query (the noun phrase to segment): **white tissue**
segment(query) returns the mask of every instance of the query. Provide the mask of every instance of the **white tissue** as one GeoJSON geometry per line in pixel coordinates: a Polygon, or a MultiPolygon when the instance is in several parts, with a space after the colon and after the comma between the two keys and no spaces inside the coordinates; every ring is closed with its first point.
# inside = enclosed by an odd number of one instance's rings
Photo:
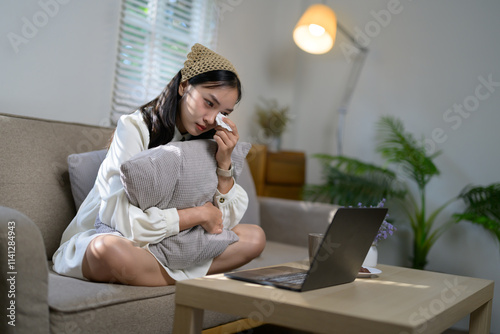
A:
{"type": "Polygon", "coordinates": [[[216,121],[217,125],[218,125],[232,132],[232,130],[223,120],[225,117],[223,114],[219,113],[216,117],[216,121]]]}

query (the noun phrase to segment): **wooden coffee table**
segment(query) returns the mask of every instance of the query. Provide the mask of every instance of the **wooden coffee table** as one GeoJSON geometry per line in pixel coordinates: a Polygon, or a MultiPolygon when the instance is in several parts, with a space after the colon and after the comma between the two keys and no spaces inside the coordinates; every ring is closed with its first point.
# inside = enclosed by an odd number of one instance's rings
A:
{"type": "MultiPolygon", "coordinates": [[[[494,285],[494,281],[384,265],[377,266],[382,272],[379,276],[370,278],[358,278],[354,282],[337,286],[305,292],[295,292],[228,279],[221,275],[215,275],[178,282],[176,290],[176,306],[174,326],[174,333],[200,333],[202,328],[203,309],[212,310],[244,317],[257,324],[262,322],[284,326],[317,333],[395,333],[399,334],[414,333],[440,333],[470,313],[470,333],[489,333],[494,285]]],[[[294,262],[286,264],[301,268],[307,268],[307,263],[294,262]]]]}

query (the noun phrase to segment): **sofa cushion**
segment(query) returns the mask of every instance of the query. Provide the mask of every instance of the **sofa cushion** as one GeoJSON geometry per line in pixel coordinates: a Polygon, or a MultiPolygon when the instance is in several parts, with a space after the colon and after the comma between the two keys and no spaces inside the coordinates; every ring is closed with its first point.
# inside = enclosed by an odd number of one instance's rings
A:
{"type": "Polygon", "coordinates": [[[105,149],[101,150],[69,155],[67,160],[68,164],[68,169],[71,186],[71,189],[76,208],[78,209],[83,202],[90,191],[94,186],[99,168],[106,155],[107,150],[105,149]]]}
{"type": "MultiPolygon", "coordinates": [[[[114,333],[171,333],[173,324],[175,303],[175,286],[157,287],[141,287],[102,283],[95,283],[64,276],[49,272],[49,300],[51,332],[58,333],[101,333],[105,332],[114,333]]],[[[203,328],[209,328],[238,319],[240,317],[205,310],[203,328]]]]}
{"type": "Polygon", "coordinates": [[[308,247],[308,233],[324,233],[332,219],[338,206],[325,203],[298,201],[286,199],[266,197],[259,197],[259,206],[261,214],[261,225],[265,232],[267,240],[304,247],[308,247]]]}
{"type": "Polygon", "coordinates": [[[268,266],[281,264],[289,262],[302,261],[308,261],[308,248],[304,247],[287,244],[282,243],[268,240],[263,251],[260,256],[256,258],[249,263],[237,269],[237,270],[241,270],[257,268],[268,266]]]}
{"type": "MultiPolygon", "coordinates": [[[[216,174],[217,163],[215,159],[217,144],[214,140],[195,140],[183,142],[174,142],[141,152],[122,164],[120,169],[122,182],[128,198],[132,204],[144,210],[154,206],[161,209],[176,208],[181,209],[200,206],[212,200],[218,183],[218,178],[216,174]]],[[[235,171],[235,180],[239,177],[244,164],[245,158],[251,146],[250,143],[238,142],[232,153],[231,157],[235,171]]]]}
{"type": "Polygon", "coordinates": [[[175,293],[175,286],[155,287],[141,287],[117,284],[96,283],[84,280],[59,275],[51,270],[49,274],[49,303],[50,308],[58,311],[71,312],[76,312],[88,309],[93,309],[105,307],[112,305],[139,300],[159,297],[169,295],[175,293]]]}

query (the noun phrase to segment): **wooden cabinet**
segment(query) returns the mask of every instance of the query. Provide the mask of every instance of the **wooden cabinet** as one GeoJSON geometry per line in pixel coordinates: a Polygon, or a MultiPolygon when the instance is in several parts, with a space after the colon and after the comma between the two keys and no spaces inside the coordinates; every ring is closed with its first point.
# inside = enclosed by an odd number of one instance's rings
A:
{"type": "Polygon", "coordinates": [[[286,151],[274,152],[268,152],[265,145],[253,145],[247,157],[251,172],[255,183],[257,194],[259,196],[276,197],[280,198],[301,200],[302,196],[302,189],[305,183],[305,154],[302,152],[286,151]]]}

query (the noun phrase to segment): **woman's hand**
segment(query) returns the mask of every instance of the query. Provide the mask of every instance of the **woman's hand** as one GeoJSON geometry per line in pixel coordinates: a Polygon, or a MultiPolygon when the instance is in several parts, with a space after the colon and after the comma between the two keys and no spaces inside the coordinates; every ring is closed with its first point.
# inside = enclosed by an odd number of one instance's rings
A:
{"type": "Polygon", "coordinates": [[[214,234],[218,234],[222,233],[223,228],[223,224],[222,213],[220,209],[214,206],[211,202],[207,202],[201,207],[204,211],[204,214],[201,216],[204,218],[204,222],[200,224],[208,233],[214,234]]]}
{"type": "Polygon", "coordinates": [[[214,234],[218,234],[222,233],[223,227],[222,211],[219,209],[210,202],[208,202],[201,206],[178,210],[179,218],[179,230],[182,231],[188,229],[197,225],[199,225],[209,233],[214,234]]]}
{"type": "Polygon", "coordinates": [[[214,140],[218,143],[218,147],[216,155],[216,159],[218,167],[225,170],[229,170],[231,163],[231,155],[234,148],[239,139],[238,131],[236,126],[231,120],[227,118],[223,118],[223,121],[233,130],[231,131],[227,130],[218,125],[216,128],[216,132],[214,136],[214,140]]]}
{"type": "MultiPolygon", "coordinates": [[[[233,130],[230,131],[219,126],[216,127],[216,134],[214,135],[214,139],[218,145],[216,156],[217,166],[222,169],[227,170],[231,169],[231,154],[239,139],[239,136],[236,125],[230,120],[227,118],[223,118],[223,121],[233,130]]],[[[228,193],[233,186],[233,177],[226,177],[218,175],[218,189],[220,193],[224,194],[228,193]]]]}

